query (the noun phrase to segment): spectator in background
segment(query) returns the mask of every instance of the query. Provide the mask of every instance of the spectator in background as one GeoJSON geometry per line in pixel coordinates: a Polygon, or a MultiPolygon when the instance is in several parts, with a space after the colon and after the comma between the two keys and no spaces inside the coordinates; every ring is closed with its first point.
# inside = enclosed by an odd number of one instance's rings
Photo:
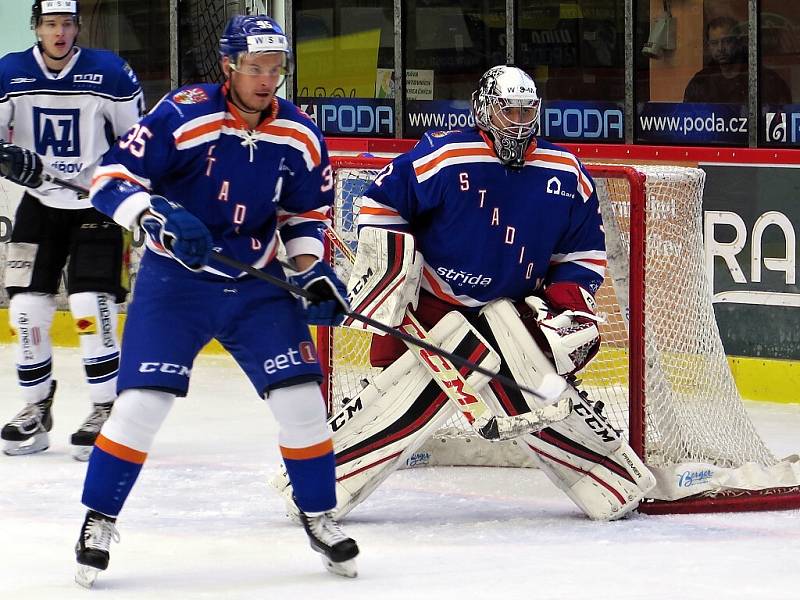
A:
{"type": "MultiPolygon", "coordinates": [[[[738,24],[735,20],[729,17],[718,17],[708,22],[705,29],[705,37],[711,60],[711,64],[695,74],[686,87],[683,102],[714,103],[737,103],[744,104],[748,102],[748,84],[747,43],[743,43],[738,24]]],[[[762,68],[760,74],[761,100],[773,104],[787,104],[791,102],[791,96],[788,86],[778,74],[768,68],[762,68]]]]}

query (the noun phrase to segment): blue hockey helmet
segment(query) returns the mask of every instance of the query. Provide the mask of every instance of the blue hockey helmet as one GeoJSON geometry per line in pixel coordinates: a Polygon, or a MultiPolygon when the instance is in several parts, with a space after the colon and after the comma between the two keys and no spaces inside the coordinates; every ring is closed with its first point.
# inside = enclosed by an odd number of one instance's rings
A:
{"type": "Polygon", "coordinates": [[[279,24],[269,16],[263,15],[236,15],[230,19],[221,36],[219,47],[220,56],[229,58],[234,69],[238,66],[240,54],[259,53],[283,53],[285,58],[284,62],[285,74],[292,69],[292,54],[288,39],[279,24]]]}
{"type": "Polygon", "coordinates": [[[38,26],[40,18],[44,15],[55,14],[67,14],[72,15],[79,24],[80,12],[79,0],[34,0],[32,7],[31,20],[31,28],[34,29],[38,26]]]}

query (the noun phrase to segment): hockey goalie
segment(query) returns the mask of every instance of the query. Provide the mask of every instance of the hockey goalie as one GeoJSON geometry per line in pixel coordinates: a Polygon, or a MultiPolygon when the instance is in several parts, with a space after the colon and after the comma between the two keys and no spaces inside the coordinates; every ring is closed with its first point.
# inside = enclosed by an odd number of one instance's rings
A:
{"type": "MultiPolygon", "coordinates": [[[[577,388],[575,375],[597,354],[600,343],[593,295],[604,280],[605,240],[594,183],[576,157],[537,136],[540,102],[533,79],[517,67],[497,66],[483,74],[471,104],[477,127],[459,131],[429,131],[411,151],[398,157],[379,174],[360,200],[358,251],[348,286],[353,310],[423,339],[502,376],[502,380],[450,364],[447,359],[388,335],[373,335],[369,360],[383,370],[330,420],[337,466],[337,514],[340,519],[361,502],[447,420],[459,411],[487,440],[515,436],[553,482],[592,520],[613,520],[628,514],[656,483],[652,474],[588,396],[577,388]]],[[[291,514],[296,512],[287,478],[280,474],[272,481],[285,497],[291,514]]],[[[370,329],[358,321],[345,321],[346,326],[370,329]]]]}

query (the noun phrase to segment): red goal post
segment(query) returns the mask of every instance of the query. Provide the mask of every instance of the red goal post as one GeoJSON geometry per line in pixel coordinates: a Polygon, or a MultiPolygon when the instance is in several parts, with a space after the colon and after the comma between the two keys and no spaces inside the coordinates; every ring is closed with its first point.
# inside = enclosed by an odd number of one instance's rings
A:
{"type": "MultiPolygon", "coordinates": [[[[603,349],[581,374],[583,387],[594,401],[601,400],[613,425],[625,431],[631,445],[653,471],[659,482],[653,497],[640,505],[641,512],[662,513],[783,509],[800,507],[800,464],[775,459],[752,426],[733,382],[716,325],[703,261],[701,221],[704,173],[698,169],[664,166],[586,165],[597,186],[607,237],[610,271],[598,295],[598,311],[608,319],[602,327],[603,349]],[[683,321],[675,320],[675,306],[681,306],[683,321]]],[[[370,334],[354,330],[318,328],[318,347],[325,377],[323,390],[332,413],[368,383],[375,371],[367,364],[370,334]]],[[[529,466],[530,461],[517,443],[484,443],[457,417],[421,449],[415,463],[529,466]]],[[[355,251],[358,198],[390,158],[338,157],[331,158],[337,189],[333,217],[335,232],[355,251]]],[[[328,255],[345,281],[350,262],[331,246],[328,255]]]]}

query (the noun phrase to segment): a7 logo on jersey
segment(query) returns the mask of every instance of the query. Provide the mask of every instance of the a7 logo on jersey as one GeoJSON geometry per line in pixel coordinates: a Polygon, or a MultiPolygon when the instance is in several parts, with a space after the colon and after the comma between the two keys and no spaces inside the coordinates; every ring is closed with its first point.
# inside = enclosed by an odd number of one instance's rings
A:
{"type": "Polygon", "coordinates": [[[36,153],[43,156],[50,155],[57,157],[80,157],[80,109],[66,109],[33,107],[33,129],[36,153]]]}

